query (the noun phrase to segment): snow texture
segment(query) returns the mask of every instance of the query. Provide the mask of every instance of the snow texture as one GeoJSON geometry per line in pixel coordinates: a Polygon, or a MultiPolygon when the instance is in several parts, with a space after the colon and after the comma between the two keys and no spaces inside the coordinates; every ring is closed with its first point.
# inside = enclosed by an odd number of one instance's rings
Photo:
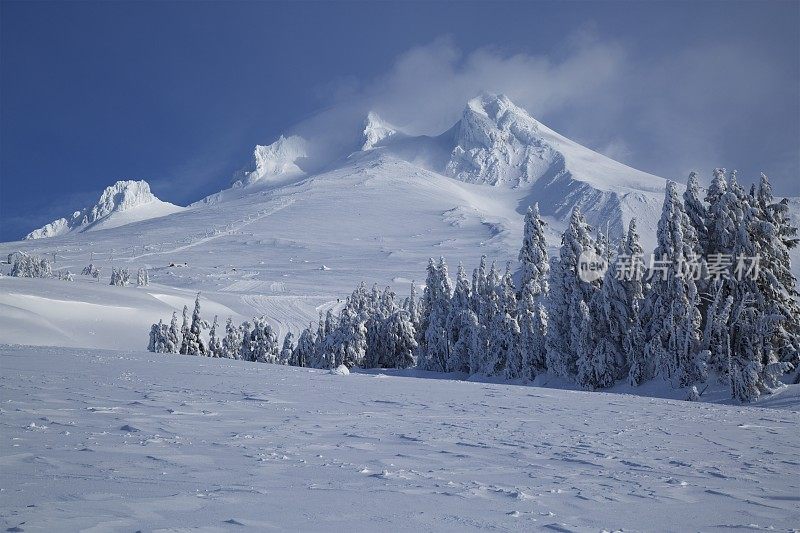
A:
{"type": "Polygon", "coordinates": [[[0,492],[3,527],[10,531],[203,529],[376,531],[484,530],[637,531],[660,529],[667,523],[671,531],[791,529],[799,523],[797,460],[799,415],[796,402],[777,409],[725,406],[618,395],[431,379],[412,379],[384,373],[355,373],[344,379],[315,370],[177,355],[0,346],[0,435],[4,490],[0,492]]]}

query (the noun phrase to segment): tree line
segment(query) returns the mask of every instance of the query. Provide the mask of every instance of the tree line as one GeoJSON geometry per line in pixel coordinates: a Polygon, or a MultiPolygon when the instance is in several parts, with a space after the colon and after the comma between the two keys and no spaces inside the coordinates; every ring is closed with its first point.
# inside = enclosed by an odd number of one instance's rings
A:
{"type": "Polygon", "coordinates": [[[191,320],[185,307],[181,327],[175,313],[169,325],[160,322],[151,327],[149,350],[323,368],[347,367],[388,367],[487,375],[528,382],[545,373],[568,380],[588,390],[607,388],[623,380],[635,386],[654,379],[663,379],[676,388],[687,388],[690,400],[699,398],[698,388],[713,379],[729,384],[732,397],[745,403],[779,387],[781,377],[800,363],[800,310],[796,280],[791,271],[789,250],[798,244],[797,229],[790,222],[788,200],[776,201],[765,174],[746,192],[738,183],[736,173],[717,168],[702,199],[697,174],[691,173],[682,195],[674,182],[668,182],[657,232],[657,246],[647,263],[634,219],[615,243],[600,231],[594,235],[579,207],[574,208],[556,257],[550,258],[544,232],[546,224],[534,204],[526,215],[517,271],[508,263],[502,271],[483,257],[470,278],[461,264],[452,280],[445,259],[430,260],[421,298],[413,281],[409,296],[400,299],[391,289],[357,287],[337,314],[330,310],[301,332],[296,342],[289,332],[280,346],[276,335],[264,317],[236,325],[229,319],[222,333],[216,317],[210,326],[201,319],[199,294],[191,320]],[[587,277],[585,269],[587,259],[610,267],[587,277]],[[207,345],[199,332],[210,328],[207,345]]]}

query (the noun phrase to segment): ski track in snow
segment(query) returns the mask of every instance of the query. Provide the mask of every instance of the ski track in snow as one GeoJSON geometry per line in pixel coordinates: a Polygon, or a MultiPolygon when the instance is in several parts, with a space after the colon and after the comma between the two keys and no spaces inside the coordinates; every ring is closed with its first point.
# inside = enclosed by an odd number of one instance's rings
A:
{"type": "Polygon", "coordinates": [[[74,349],[0,346],[0,466],[2,473],[0,516],[7,531],[200,529],[204,531],[281,529],[341,531],[482,529],[584,531],[722,530],[790,529],[800,524],[800,431],[800,412],[684,402],[629,396],[360,373],[339,377],[315,370],[181,356],[74,349]]]}

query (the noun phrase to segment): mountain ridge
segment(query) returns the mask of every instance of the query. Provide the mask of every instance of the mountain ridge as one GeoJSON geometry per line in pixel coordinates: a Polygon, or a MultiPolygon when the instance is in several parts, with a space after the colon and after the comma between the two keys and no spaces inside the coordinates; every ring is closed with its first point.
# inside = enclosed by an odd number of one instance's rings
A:
{"type": "Polygon", "coordinates": [[[141,220],[161,217],[180,211],[182,207],[158,199],[151,191],[148,183],[143,180],[121,180],[108,187],[102,192],[98,201],[92,206],[74,212],[69,218],[63,217],[32,231],[25,236],[25,240],[33,240],[64,235],[68,233],[90,231],[94,229],[109,229],[141,220]]]}

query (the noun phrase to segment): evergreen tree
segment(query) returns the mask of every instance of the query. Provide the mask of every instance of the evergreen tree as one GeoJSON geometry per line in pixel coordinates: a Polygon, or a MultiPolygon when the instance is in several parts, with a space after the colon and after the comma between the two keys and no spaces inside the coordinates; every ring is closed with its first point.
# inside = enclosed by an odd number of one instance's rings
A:
{"type": "Polygon", "coordinates": [[[751,282],[748,290],[761,295],[766,306],[761,311],[774,318],[771,331],[766,340],[765,351],[772,354],[780,361],[791,363],[796,368],[800,363],[800,294],[797,289],[797,280],[792,271],[789,250],[798,244],[797,234],[798,229],[792,225],[788,211],[788,201],[775,202],[767,175],[762,173],[756,196],[752,201],[754,208],[748,213],[751,226],[749,236],[755,243],[750,247],[758,255],[759,267],[754,286],[751,282]]]}
{"type": "Polygon", "coordinates": [[[397,310],[387,319],[386,328],[386,358],[390,366],[397,368],[408,368],[414,366],[415,362],[415,353],[417,349],[416,335],[409,312],[404,310],[397,310]]]}
{"type": "Polygon", "coordinates": [[[676,386],[683,387],[705,379],[705,368],[700,351],[700,325],[701,319],[697,289],[692,277],[683,275],[683,264],[693,254],[694,232],[680,200],[674,182],[668,182],[657,236],[658,245],[654,253],[655,260],[659,261],[658,268],[652,272],[651,289],[644,301],[642,312],[645,328],[645,358],[649,359],[647,368],[642,375],[643,380],[650,379],[649,370],[658,370],[676,386]]]}
{"type": "Polygon", "coordinates": [[[523,359],[520,377],[531,380],[538,374],[546,370],[546,355],[547,351],[545,342],[548,320],[545,305],[549,290],[548,278],[549,274],[549,260],[544,232],[545,223],[540,217],[538,204],[535,204],[526,211],[523,245],[519,253],[519,260],[521,264],[521,286],[518,311],[518,321],[520,329],[520,347],[523,359]]]}
{"type": "Polygon", "coordinates": [[[702,348],[709,353],[708,362],[709,368],[721,377],[727,378],[728,374],[731,344],[729,323],[734,299],[730,295],[726,296],[725,287],[721,279],[712,285],[714,298],[707,309],[707,314],[703,334],[702,348]]]}
{"type": "Polygon", "coordinates": [[[630,220],[622,252],[618,257],[616,270],[623,286],[626,296],[625,306],[629,311],[629,317],[628,330],[625,335],[623,346],[624,351],[629,383],[635,386],[640,384],[646,376],[655,373],[649,370],[650,362],[644,359],[644,330],[641,321],[640,313],[644,292],[643,280],[644,276],[643,249],[640,242],[635,219],[630,220]]]}
{"type": "Polygon", "coordinates": [[[181,331],[179,346],[179,353],[183,355],[187,354],[188,345],[186,341],[189,333],[189,323],[188,306],[184,305],[182,313],[182,323],[180,333],[181,331]]]}
{"type": "Polygon", "coordinates": [[[208,356],[217,358],[222,356],[223,351],[222,342],[217,333],[218,323],[218,317],[215,315],[211,328],[209,332],[209,342],[207,352],[208,356]]]}
{"type": "Polygon", "coordinates": [[[422,325],[425,329],[423,343],[420,347],[418,362],[421,369],[442,372],[446,371],[450,348],[447,330],[447,320],[452,292],[452,287],[444,258],[441,257],[437,266],[431,258],[429,262],[427,283],[424,294],[424,311],[422,325]]]}
{"type": "Polygon", "coordinates": [[[725,169],[717,168],[714,172],[714,177],[707,191],[706,200],[708,204],[706,224],[707,237],[706,253],[709,257],[713,254],[722,254],[729,255],[733,254],[737,238],[738,229],[743,221],[743,215],[741,203],[736,194],[730,191],[725,176],[725,169]]]}
{"type": "Polygon", "coordinates": [[[201,336],[202,320],[200,316],[200,311],[199,292],[195,301],[194,310],[192,316],[191,323],[187,328],[187,312],[188,308],[184,306],[184,330],[180,352],[181,354],[190,355],[206,355],[206,348],[201,336]]]}
{"type": "Polygon", "coordinates": [[[266,317],[259,317],[253,319],[253,329],[250,334],[250,338],[251,360],[261,363],[278,363],[279,349],[277,336],[267,321],[266,317]]]}
{"type": "Polygon", "coordinates": [[[241,329],[235,326],[231,318],[229,317],[226,323],[225,336],[222,342],[222,346],[221,357],[232,359],[241,359],[242,343],[243,342],[241,329]]]}
{"type": "Polygon", "coordinates": [[[729,371],[732,397],[741,402],[749,402],[757,400],[764,393],[770,394],[776,389],[782,386],[778,378],[790,368],[790,363],[777,361],[765,350],[769,350],[767,340],[774,330],[773,322],[781,318],[762,313],[754,304],[755,300],[748,296],[743,299],[734,314],[731,332],[731,345],[729,364],[729,371]]]}
{"type": "MultiPolygon", "coordinates": [[[[591,377],[587,378],[588,369],[584,367],[583,379],[589,379],[589,383],[584,380],[583,385],[593,389],[613,384],[613,380],[624,377],[628,372],[626,350],[628,333],[633,323],[633,308],[629,307],[629,298],[623,280],[619,279],[616,269],[609,268],[604,275],[601,289],[595,292],[588,306],[592,319],[589,323],[592,328],[589,336],[593,347],[591,355],[591,377]],[[607,376],[612,376],[610,384],[607,376]],[[600,365],[609,365],[605,369],[600,365]]],[[[626,247],[622,243],[619,255],[624,253],[626,247]]]]}
{"type": "Polygon", "coordinates": [[[237,358],[241,360],[251,362],[255,361],[254,357],[252,339],[253,325],[248,321],[244,321],[239,327],[239,336],[241,339],[241,343],[239,347],[239,354],[237,358]]]}
{"type": "Polygon", "coordinates": [[[406,307],[412,324],[415,330],[419,331],[420,317],[421,312],[420,309],[419,298],[417,292],[415,281],[412,280],[410,290],[410,294],[407,301],[408,302],[406,307]]]}
{"type": "Polygon", "coordinates": [[[335,337],[333,353],[335,354],[335,359],[333,367],[337,367],[343,364],[350,368],[363,365],[366,352],[367,342],[366,336],[367,334],[366,326],[355,311],[347,306],[345,306],[339,320],[339,326],[334,337],[335,337]]]}
{"type": "Polygon", "coordinates": [[[314,359],[315,347],[315,342],[314,335],[312,331],[312,326],[310,323],[308,328],[302,331],[293,355],[293,365],[300,367],[305,367],[310,366],[314,359]]]}
{"type": "Polygon", "coordinates": [[[702,254],[708,247],[708,231],[706,224],[709,215],[706,207],[700,197],[700,188],[696,172],[691,172],[688,178],[686,188],[683,195],[684,206],[690,223],[693,227],[697,235],[699,246],[698,254],[702,254]]]}
{"type": "Polygon", "coordinates": [[[159,353],[168,353],[167,344],[168,340],[167,339],[168,330],[161,319],[157,324],[153,324],[150,331],[148,347],[148,351],[159,353]]]}
{"type": "Polygon", "coordinates": [[[293,355],[295,350],[293,342],[293,335],[291,332],[287,332],[284,338],[283,344],[278,360],[279,364],[288,365],[293,363],[293,355]]]}
{"type": "Polygon", "coordinates": [[[589,307],[583,300],[578,303],[581,318],[579,330],[576,335],[578,339],[577,344],[577,369],[576,380],[579,385],[589,390],[613,386],[615,378],[614,370],[615,362],[613,358],[616,348],[615,346],[607,346],[613,342],[609,337],[594,338],[593,333],[597,330],[593,323],[604,321],[604,316],[591,315],[589,307]]]}
{"type": "Polygon", "coordinates": [[[484,298],[486,294],[487,279],[486,266],[486,256],[482,254],[479,266],[473,271],[472,282],[470,294],[471,294],[471,309],[476,315],[480,316],[484,298]]]}
{"type": "Polygon", "coordinates": [[[548,369],[555,374],[564,377],[574,377],[577,372],[578,347],[580,343],[580,331],[583,321],[580,303],[589,301],[599,284],[584,282],[579,278],[578,265],[579,258],[584,251],[596,250],[590,235],[591,230],[577,206],[572,213],[569,225],[562,237],[559,260],[551,270],[550,296],[548,314],[548,334],[546,340],[548,369]]]}
{"type": "Polygon", "coordinates": [[[178,325],[177,313],[173,312],[168,332],[166,347],[166,351],[169,353],[178,353],[181,345],[181,334],[178,325]]]}
{"type": "Polygon", "coordinates": [[[469,372],[469,353],[465,349],[465,344],[459,342],[461,337],[470,333],[462,330],[470,325],[464,319],[464,315],[470,311],[471,290],[470,283],[463,266],[459,264],[455,287],[450,304],[449,314],[447,320],[447,329],[449,337],[450,352],[446,370],[450,372],[469,372]]]}
{"type": "Polygon", "coordinates": [[[511,266],[508,262],[499,288],[500,310],[502,317],[501,325],[504,341],[495,361],[494,372],[498,374],[503,372],[508,379],[515,379],[524,377],[523,365],[525,357],[520,340],[521,334],[516,314],[518,306],[515,289],[511,272],[511,266]]]}

